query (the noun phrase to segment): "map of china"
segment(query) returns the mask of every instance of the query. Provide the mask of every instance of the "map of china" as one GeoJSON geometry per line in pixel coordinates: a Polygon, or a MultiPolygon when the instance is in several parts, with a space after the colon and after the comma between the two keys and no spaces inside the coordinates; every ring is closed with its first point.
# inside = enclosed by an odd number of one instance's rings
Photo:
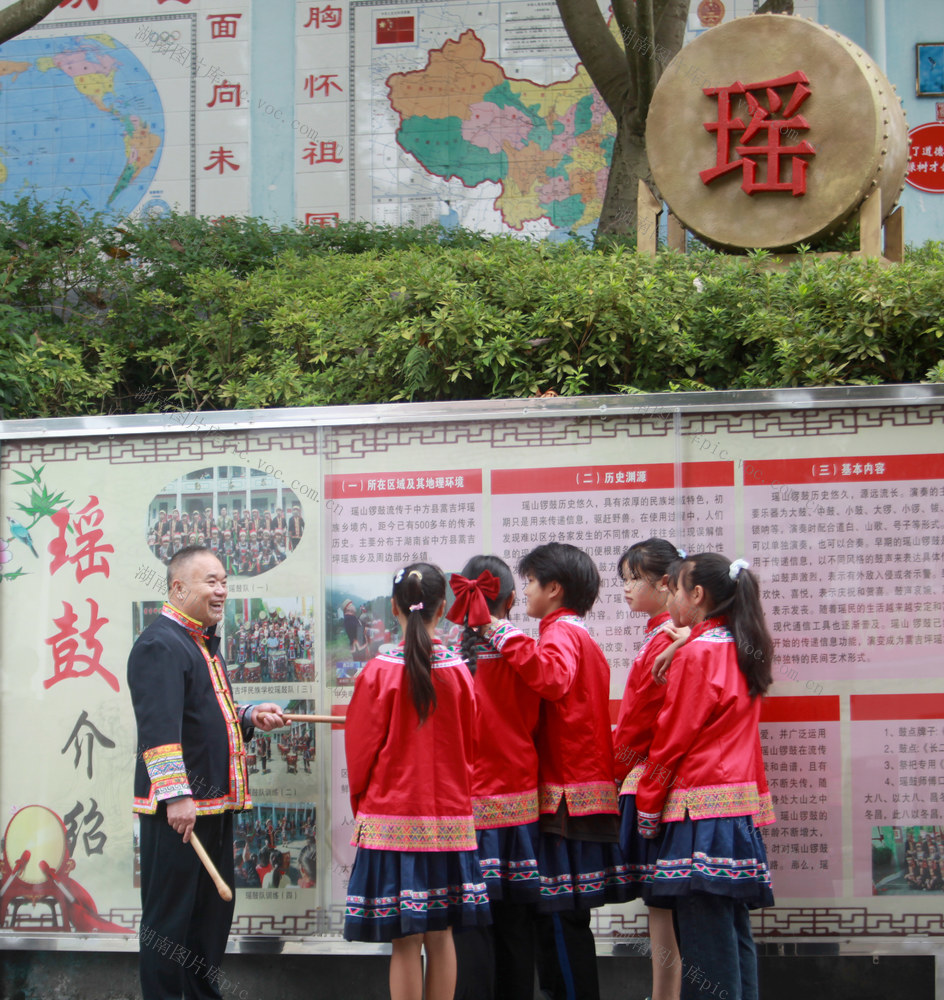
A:
{"type": "Polygon", "coordinates": [[[401,119],[396,141],[430,173],[447,180],[455,177],[470,188],[490,180],[502,186],[495,204],[507,226],[520,230],[526,222],[547,218],[554,226],[569,230],[593,223],[601,212],[615,136],[615,124],[581,64],[571,79],[547,85],[508,78],[499,64],[484,59],[485,47],[473,30],[431,51],[425,69],[391,75],[387,80],[390,103],[401,119]]]}

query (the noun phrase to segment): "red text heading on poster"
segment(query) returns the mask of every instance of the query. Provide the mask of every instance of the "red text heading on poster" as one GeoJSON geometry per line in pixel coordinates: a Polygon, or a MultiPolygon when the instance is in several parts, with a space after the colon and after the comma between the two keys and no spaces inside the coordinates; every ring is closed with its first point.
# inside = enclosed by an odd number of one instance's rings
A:
{"type": "Polygon", "coordinates": [[[938,693],[908,694],[850,695],[851,721],[917,720],[944,719],[944,694],[938,693]]]}
{"type": "Polygon", "coordinates": [[[796,696],[794,697],[768,697],[763,699],[761,707],[761,723],[792,722],[821,722],[840,721],[840,696],[796,696]]]}
{"type": "Polygon", "coordinates": [[[458,470],[336,475],[327,476],[325,482],[326,497],[333,499],[365,499],[371,497],[391,497],[482,494],[482,473],[480,469],[462,469],[458,470]]]}
{"type": "MultiPolygon", "coordinates": [[[[491,473],[492,494],[548,493],[597,491],[675,489],[675,466],[671,463],[639,464],[626,463],[622,465],[496,470],[491,473]]],[[[682,465],[682,487],[713,487],[734,486],[733,462],[689,462],[682,465]]]]}
{"type": "Polygon", "coordinates": [[[925,455],[886,455],[758,461],[744,462],[744,482],[746,486],[769,486],[826,482],[867,482],[924,480],[944,478],[944,454],[929,454],[925,455]]]}

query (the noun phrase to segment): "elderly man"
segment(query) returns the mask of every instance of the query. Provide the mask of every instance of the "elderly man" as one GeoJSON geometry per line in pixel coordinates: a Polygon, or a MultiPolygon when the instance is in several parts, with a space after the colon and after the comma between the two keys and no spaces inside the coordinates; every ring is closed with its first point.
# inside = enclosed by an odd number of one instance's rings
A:
{"type": "Polygon", "coordinates": [[[215,629],[222,619],[227,592],[226,573],[218,558],[206,547],[190,546],[176,552],[168,567],[168,598],[159,617],[140,635],[129,656],[128,678],[138,729],[138,747],[134,786],[134,809],[140,816],[142,913],[140,943],[140,973],[144,1000],[220,998],[221,964],[233,915],[233,902],[222,901],[189,841],[195,832],[225,880],[233,885],[233,811],[250,808],[244,747],[256,727],[267,731],[286,723],[277,704],[235,705],[215,629]]]}

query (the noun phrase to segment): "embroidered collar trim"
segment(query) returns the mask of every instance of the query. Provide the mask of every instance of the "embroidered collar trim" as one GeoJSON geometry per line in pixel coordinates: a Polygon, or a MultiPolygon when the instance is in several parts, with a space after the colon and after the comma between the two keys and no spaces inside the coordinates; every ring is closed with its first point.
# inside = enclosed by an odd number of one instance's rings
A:
{"type": "Polygon", "coordinates": [[[202,640],[206,638],[206,627],[201,623],[191,618],[174,606],[169,601],[165,601],[161,612],[162,616],[166,617],[173,621],[184,628],[192,635],[202,640]]]}

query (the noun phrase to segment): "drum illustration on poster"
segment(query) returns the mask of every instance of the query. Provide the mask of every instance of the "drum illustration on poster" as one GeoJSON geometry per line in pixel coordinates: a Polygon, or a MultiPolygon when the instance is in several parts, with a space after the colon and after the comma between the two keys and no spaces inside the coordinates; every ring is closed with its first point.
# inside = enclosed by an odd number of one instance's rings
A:
{"type": "Polygon", "coordinates": [[[0,927],[26,931],[134,933],[129,929],[116,924],[101,916],[92,897],[72,875],[76,868],[66,827],[58,814],[43,805],[32,804],[15,811],[4,832],[0,894],[0,927]]]}

